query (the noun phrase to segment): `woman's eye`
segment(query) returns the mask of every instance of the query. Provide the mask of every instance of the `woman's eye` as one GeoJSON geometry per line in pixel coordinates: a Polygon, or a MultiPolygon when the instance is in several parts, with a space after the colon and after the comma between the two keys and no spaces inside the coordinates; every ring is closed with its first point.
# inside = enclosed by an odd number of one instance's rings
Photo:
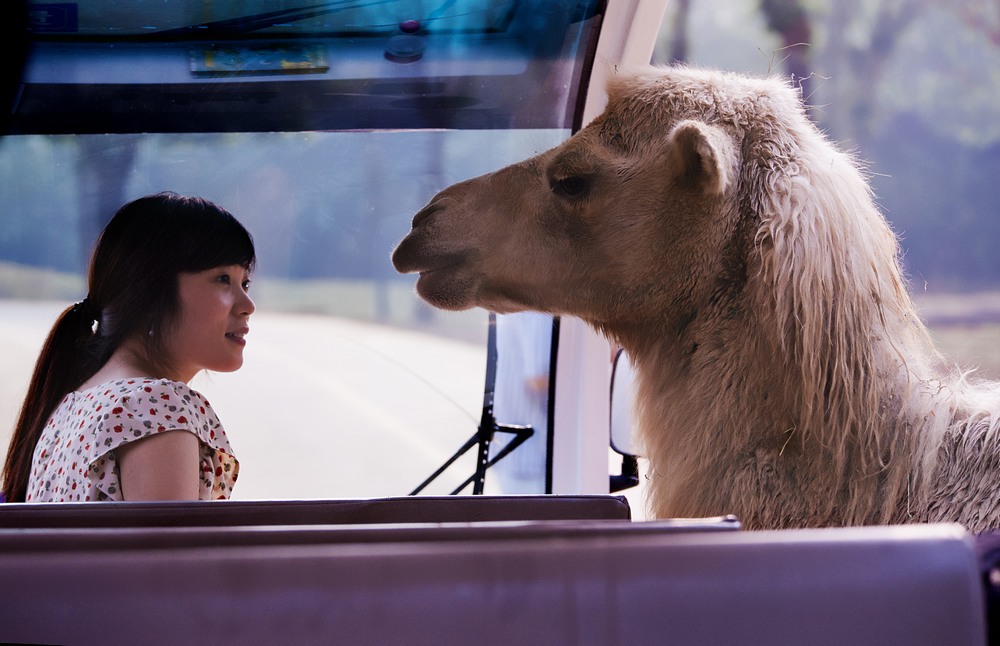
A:
{"type": "Polygon", "coordinates": [[[229,284],[231,283],[231,279],[229,275],[227,274],[223,274],[218,277],[217,280],[225,284],[229,284]]]}
{"type": "Polygon", "coordinates": [[[250,287],[251,283],[251,281],[250,280],[246,280],[242,282],[241,286],[244,291],[248,291],[250,287]]]}

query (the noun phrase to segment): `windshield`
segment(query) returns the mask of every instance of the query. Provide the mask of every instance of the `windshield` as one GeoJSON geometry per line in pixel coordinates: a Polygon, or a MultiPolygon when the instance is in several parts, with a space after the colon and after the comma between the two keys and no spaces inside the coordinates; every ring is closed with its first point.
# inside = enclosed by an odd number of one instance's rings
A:
{"type": "Polygon", "coordinates": [[[580,97],[575,89],[585,80],[599,21],[595,3],[548,3],[539,1],[329,2],[289,9],[287,2],[175,3],[101,0],[71,4],[33,4],[34,41],[14,129],[17,133],[224,132],[439,128],[474,129],[566,128],[573,124],[580,97]]]}
{"type": "MultiPolygon", "coordinates": [[[[235,498],[290,498],[406,495],[476,432],[483,408],[488,320],[486,312],[444,313],[432,310],[413,294],[412,278],[396,275],[388,260],[393,245],[408,231],[411,218],[437,191],[455,182],[502,167],[558,144],[579,124],[580,87],[592,56],[600,3],[494,2],[329,2],[298,6],[285,2],[176,3],[105,1],[68,4],[31,3],[34,38],[11,134],[0,141],[0,195],[7,206],[0,215],[0,347],[5,357],[0,394],[0,437],[5,446],[39,347],[60,309],[85,296],[85,261],[100,229],[121,202],[162,189],[203,196],[231,210],[253,234],[259,250],[252,291],[258,309],[251,320],[244,368],[233,374],[200,374],[192,384],[212,399],[243,466],[235,498]]],[[[517,464],[514,478],[488,480],[487,493],[546,491],[547,381],[551,318],[545,317],[534,345],[544,361],[525,363],[510,349],[497,380],[499,423],[535,426],[531,465],[517,464]],[[522,378],[512,370],[544,380],[531,394],[531,414],[521,412],[505,383],[522,378]]],[[[448,494],[475,470],[472,452],[426,491],[448,494]]]]}
{"type": "Polygon", "coordinates": [[[521,1],[467,0],[460,2],[397,0],[338,0],[326,2],[255,0],[225,0],[206,3],[147,0],[114,1],[102,0],[80,0],[74,3],[33,3],[30,14],[33,30],[38,33],[57,35],[66,38],[134,39],[138,37],[174,41],[184,36],[194,38],[243,37],[248,35],[279,36],[384,36],[387,31],[407,21],[419,21],[425,33],[497,34],[511,31],[521,1]]]}

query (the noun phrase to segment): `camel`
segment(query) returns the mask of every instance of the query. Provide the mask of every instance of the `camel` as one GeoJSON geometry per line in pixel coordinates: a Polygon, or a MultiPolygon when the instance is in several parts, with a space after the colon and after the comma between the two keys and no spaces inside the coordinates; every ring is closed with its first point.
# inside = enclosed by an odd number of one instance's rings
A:
{"type": "Polygon", "coordinates": [[[424,300],[447,311],[479,307],[498,312],[530,310],[580,317],[623,347],[635,363],[637,434],[649,463],[648,504],[655,518],[737,515],[746,529],[766,529],[955,521],[976,532],[1000,526],[1000,386],[947,367],[920,319],[901,270],[898,240],[875,205],[863,169],[808,121],[799,93],[786,81],[688,67],[648,68],[620,72],[608,81],[606,110],[563,144],[527,160],[442,190],[413,218],[411,230],[391,256],[398,272],[419,274],[415,289],[424,300]]]}

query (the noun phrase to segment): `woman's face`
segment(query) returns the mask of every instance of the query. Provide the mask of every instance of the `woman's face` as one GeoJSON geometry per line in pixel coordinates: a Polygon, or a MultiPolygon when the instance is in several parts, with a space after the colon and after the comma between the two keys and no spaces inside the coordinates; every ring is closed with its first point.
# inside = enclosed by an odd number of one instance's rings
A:
{"type": "Polygon", "coordinates": [[[183,272],[178,275],[179,312],[175,324],[166,331],[166,345],[172,366],[177,372],[175,378],[187,382],[202,370],[229,372],[237,370],[243,363],[244,336],[249,331],[248,320],[256,308],[248,294],[249,274],[246,268],[240,265],[228,265],[194,273],[183,272]]]}

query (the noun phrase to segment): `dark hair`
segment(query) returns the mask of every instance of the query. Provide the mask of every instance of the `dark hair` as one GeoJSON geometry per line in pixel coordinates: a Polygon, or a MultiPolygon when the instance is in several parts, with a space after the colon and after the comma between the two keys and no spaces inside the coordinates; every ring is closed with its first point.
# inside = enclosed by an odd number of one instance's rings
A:
{"type": "Polygon", "coordinates": [[[227,265],[241,265],[252,271],[256,259],[253,241],[247,230],[226,210],[206,200],[167,192],[139,198],[121,207],[102,232],[92,254],[88,280],[88,295],[82,302],[66,309],[58,318],[42,348],[9,447],[3,471],[3,493],[9,503],[25,500],[34,449],[46,422],[62,399],[98,371],[125,340],[137,339],[141,358],[157,371],[168,372],[170,358],[163,349],[164,330],[170,329],[178,313],[178,273],[196,272],[227,265]]]}

